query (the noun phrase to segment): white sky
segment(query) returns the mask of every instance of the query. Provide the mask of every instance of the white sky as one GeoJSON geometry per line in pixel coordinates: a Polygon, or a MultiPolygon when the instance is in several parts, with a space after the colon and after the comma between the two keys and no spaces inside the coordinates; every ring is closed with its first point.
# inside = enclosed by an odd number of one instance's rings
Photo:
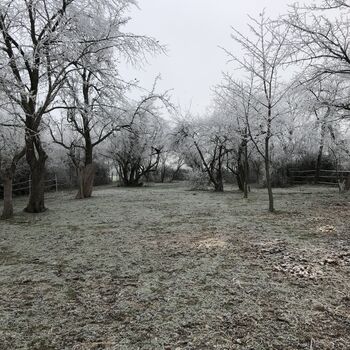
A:
{"type": "Polygon", "coordinates": [[[134,78],[139,79],[142,86],[150,88],[156,76],[161,73],[162,80],[158,85],[160,89],[174,89],[172,94],[174,103],[178,103],[186,110],[191,106],[192,112],[199,113],[204,112],[206,107],[210,104],[211,96],[210,88],[221,81],[221,72],[229,70],[227,63],[227,56],[218,46],[224,47],[232,51],[237,48],[230,36],[232,26],[241,31],[246,31],[246,24],[248,20],[248,14],[256,17],[264,8],[268,16],[273,17],[286,12],[287,6],[294,0],[139,0],[139,10],[135,9],[129,14],[132,18],[126,29],[136,34],[142,34],[154,37],[162,44],[167,45],[168,51],[167,55],[150,58],[149,63],[142,71],[123,67],[122,73],[128,81],[134,78]]]}

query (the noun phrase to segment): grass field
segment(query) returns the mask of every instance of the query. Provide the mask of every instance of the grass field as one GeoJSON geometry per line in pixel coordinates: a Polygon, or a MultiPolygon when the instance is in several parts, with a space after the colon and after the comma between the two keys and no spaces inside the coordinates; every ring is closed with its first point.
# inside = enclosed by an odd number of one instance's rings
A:
{"type": "Polygon", "coordinates": [[[0,223],[0,350],[25,349],[35,350],[68,349],[78,350],[103,349],[133,350],[140,349],[250,349],[311,350],[350,349],[350,197],[339,195],[335,189],[308,187],[275,190],[277,214],[269,214],[266,209],[268,205],[265,190],[254,189],[249,200],[244,200],[239,192],[231,191],[223,193],[189,191],[182,185],[156,185],[138,189],[107,188],[97,189],[93,198],[83,201],[73,200],[73,193],[49,194],[47,200],[48,211],[37,216],[20,212],[26,201],[21,198],[16,200],[17,213],[13,220],[0,223]]]}

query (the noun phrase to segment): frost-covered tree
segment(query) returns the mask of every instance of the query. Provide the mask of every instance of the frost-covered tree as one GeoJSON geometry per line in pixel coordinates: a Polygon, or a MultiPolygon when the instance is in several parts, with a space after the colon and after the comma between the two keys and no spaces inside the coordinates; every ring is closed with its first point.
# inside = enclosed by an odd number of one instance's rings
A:
{"type": "MultiPolygon", "coordinates": [[[[112,31],[111,40],[103,41],[98,40],[93,46],[89,48],[90,53],[83,56],[74,62],[75,70],[67,76],[60,94],[62,107],[66,112],[59,123],[55,122],[51,123],[51,134],[55,142],[67,149],[77,170],[79,182],[79,189],[76,197],[80,199],[91,197],[95,172],[94,157],[94,150],[115,132],[130,125],[133,121],[126,118],[130,115],[126,94],[134,84],[125,81],[118,73],[118,68],[115,62],[123,59],[135,65],[140,65],[144,62],[145,54],[154,54],[162,51],[162,48],[154,38],[122,32],[123,28],[128,21],[124,13],[128,6],[114,9],[114,16],[107,20],[108,30],[112,31]],[[73,133],[75,142],[66,142],[64,138],[64,132],[60,129],[62,125],[73,133]]],[[[99,35],[98,27],[96,28],[97,36],[99,35]]]]}
{"type": "Polygon", "coordinates": [[[343,119],[349,118],[350,105],[348,97],[350,89],[349,79],[350,71],[350,53],[348,37],[350,22],[350,6],[347,1],[335,0],[316,1],[307,6],[302,6],[297,3],[293,5],[288,15],[281,18],[281,22],[289,26],[290,30],[288,37],[288,45],[294,50],[290,60],[297,63],[304,69],[304,80],[316,85],[321,81],[325,81],[329,86],[334,82],[338,85],[337,89],[337,95],[332,97],[328,100],[323,98],[323,104],[330,104],[338,109],[343,115],[343,119]]]}
{"type": "Polygon", "coordinates": [[[215,90],[216,97],[215,103],[218,114],[225,115],[229,122],[231,134],[229,138],[227,149],[227,161],[226,166],[228,170],[235,175],[239,189],[244,193],[244,197],[248,199],[249,165],[249,155],[252,151],[249,148],[249,134],[248,123],[254,109],[253,103],[256,103],[253,94],[254,78],[252,74],[249,79],[239,81],[232,78],[229,74],[225,74],[223,81],[215,90]]]}
{"type": "Polygon", "coordinates": [[[274,135],[274,124],[281,114],[280,105],[286,93],[290,88],[288,84],[284,84],[280,75],[282,66],[287,63],[290,56],[290,50],[286,43],[286,39],[289,32],[289,26],[278,26],[271,20],[262,13],[258,19],[250,18],[251,22],[249,28],[251,32],[251,36],[246,36],[237,30],[233,29],[232,39],[239,44],[242,50],[242,56],[225,50],[234,63],[246,73],[254,76],[254,90],[253,95],[256,103],[254,103],[256,111],[253,118],[249,118],[247,125],[250,137],[258,152],[264,160],[265,168],[266,185],[268,190],[269,204],[269,211],[274,212],[274,201],[272,188],[271,171],[271,140],[274,135]]]}
{"type": "Polygon", "coordinates": [[[47,156],[42,144],[40,135],[43,116],[47,113],[61,86],[67,73],[67,67],[64,63],[66,50],[69,51],[67,42],[63,38],[71,26],[70,20],[73,16],[67,14],[69,8],[73,4],[73,0],[54,1],[40,0],[36,1],[6,0],[0,4],[0,88],[18,109],[21,112],[19,116],[25,132],[26,158],[31,171],[31,188],[29,201],[26,210],[30,212],[40,212],[45,210],[44,199],[44,170],[47,156]]]}
{"type": "Polygon", "coordinates": [[[295,61],[302,62],[306,62],[309,73],[315,78],[326,77],[331,75],[346,76],[350,74],[349,65],[350,67],[348,38],[350,6],[347,1],[337,0],[326,0],[324,1],[319,1],[307,6],[296,3],[292,6],[288,16],[283,16],[282,21],[290,27],[290,32],[288,38],[288,43],[293,49],[293,57],[295,61]]]}
{"type": "MultiPolygon", "coordinates": [[[[20,119],[25,131],[26,157],[31,173],[31,188],[29,201],[25,211],[32,212],[40,212],[45,210],[44,197],[44,175],[47,156],[41,140],[41,133],[43,129],[43,122],[50,113],[62,107],[59,102],[58,96],[70,75],[86,68],[84,58],[93,56],[106,49],[117,48],[119,53],[142,52],[143,47],[140,43],[149,40],[155,44],[155,40],[121,33],[120,29],[129,19],[124,15],[128,7],[136,3],[132,0],[10,0],[3,0],[0,5],[0,88],[20,111],[20,119]]],[[[115,55],[116,61],[120,57],[115,55]]]]}
{"type": "Polygon", "coordinates": [[[317,148],[315,180],[315,184],[320,181],[320,174],[324,152],[327,142],[334,140],[335,136],[335,125],[334,120],[338,119],[337,110],[333,105],[340,96],[341,82],[334,80],[335,81],[319,80],[320,81],[312,80],[303,88],[305,89],[306,101],[305,109],[309,111],[314,122],[314,126],[313,129],[316,129],[316,136],[314,141],[317,148]]]}
{"type": "Polygon", "coordinates": [[[213,114],[206,117],[194,119],[187,117],[186,120],[181,120],[176,127],[174,131],[174,141],[180,151],[182,150],[185,163],[189,166],[201,177],[201,174],[205,174],[208,182],[214,187],[215,191],[222,192],[224,188],[223,174],[227,152],[228,137],[229,132],[227,124],[217,115],[213,114]]]}
{"type": "Polygon", "coordinates": [[[131,120],[126,120],[127,106],[124,95],[124,86],[116,83],[118,78],[108,66],[109,59],[104,60],[97,54],[91,67],[88,63],[82,66],[78,65],[76,71],[68,76],[61,92],[61,96],[64,107],[60,118],[53,118],[50,122],[49,129],[54,142],[66,149],[77,173],[79,186],[76,198],[81,199],[90,197],[92,193],[95,171],[94,158],[95,149],[105,141],[116,131],[128,126],[131,120]]]}
{"type": "Polygon", "coordinates": [[[3,208],[1,216],[2,219],[10,219],[13,215],[13,203],[12,198],[13,184],[18,162],[24,157],[25,153],[23,138],[23,130],[12,124],[13,118],[9,122],[9,117],[5,117],[6,113],[3,109],[0,113],[0,178],[2,183],[4,203],[3,204],[3,208]]]}
{"type": "Polygon", "coordinates": [[[123,186],[138,186],[142,185],[141,178],[148,178],[151,173],[157,171],[159,165],[160,159],[166,148],[166,124],[161,115],[162,108],[159,104],[159,101],[164,106],[169,106],[167,95],[156,95],[152,92],[151,94],[143,98],[134,108],[130,117],[131,121],[128,128],[124,128],[117,133],[114,133],[110,139],[110,143],[107,153],[107,157],[113,160],[120,179],[123,186]]]}

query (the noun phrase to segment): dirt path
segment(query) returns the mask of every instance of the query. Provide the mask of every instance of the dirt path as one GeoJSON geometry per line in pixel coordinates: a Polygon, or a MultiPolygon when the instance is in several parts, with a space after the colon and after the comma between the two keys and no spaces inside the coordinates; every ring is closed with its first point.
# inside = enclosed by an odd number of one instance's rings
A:
{"type": "MultiPolygon", "coordinates": [[[[113,188],[96,191],[94,198],[84,201],[71,200],[72,194],[50,195],[47,202],[50,211],[36,216],[19,212],[11,222],[0,224],[0,349],[62,350],[109,349],[133,350],[140,349],[249,349],[253,350],[268,349],[350,349],[350,199],[339,195],[332,189],[311,188],[276,190],[276,206],[280,211],[275,214],[267,214],[267,198],[264,190],[254,190],[248,202],[237,192],[217,193],[188,191],[183,186],[158,186],[126,190],[113,188]]],[[[23,204],[20,199],[15,207],[21,208],[23,204]]]]}

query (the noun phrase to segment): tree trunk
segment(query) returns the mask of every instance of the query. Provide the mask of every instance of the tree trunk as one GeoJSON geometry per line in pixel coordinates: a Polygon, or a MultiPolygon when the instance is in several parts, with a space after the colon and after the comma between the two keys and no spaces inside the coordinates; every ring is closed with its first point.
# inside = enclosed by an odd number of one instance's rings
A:
{"type": "Polygon", "coordinates": [[[3,211],[0,219],[10,219],[13,215],[13,196],[12,192],[13,186],[13,179],[15,175],[17,165],[20,160],[25,154],[25,147],[21,151],[14,155],[11,164],[5,171],[2,175],[3,179],[4,191],[4,200],[3,211]]]}
{"type": "Polygon", "coordinates": [[[12,176],[5,175],[3,179],[4,197],[3,209],[1,217],[3,220],[12,218],[13,216],[13,211],[12,190],[12,183],[13,179],[12,176]]]}
{"type": "Polygon", "coordinates": [[[270,212],[274,212],[274,201],[273,196],[271,179],[270,168],[270,163],[269,144],[269,137],[266,137],[265,140],[265,161],[266,181],[266,185],[268,190],[269,204],[269,210],[270,212]]]}
{"type": "Polygon", "coordinates": [[[175,180],[179,173],[183,165],[181,162],[177,165],[177,166],[176,170],[172,173],[170,182],[173,182],[175,180]]]}
{"type": "Polygon", "coordinates": [[[215,178],[214,187],[216,192],[223,192],[224,190],[223,179],[222,168],[220,160],[219,161],[218,169],[216,169],[216,174],[215,178]]]}
{"type": "Polygon", "coordinates": [[[223,151],[224,149],[222,145],[220,145],[219,149],[218,162],[215,177],[214,188],[215,186],[215,191],[219,192],[223,192],[224,191],[223,178],[222,168],[223,156],[223,151]]]}
{"type": "Polygon", "coordinates": [[[45,180],[45,167],[47,156],[45,152],[41,147],[41,142],[38,136],[36,136],[36,140],[28,139],[26,141],[26,156],[30,169],[31,178],[30,187],[30,191],[29,200],[25,211],[31,213],[38,213],[46,211],[44,200],[45,180]]]}
{"type": "Polygon", "coordinates": [[[261,168],[260,163],[256,163],[255,162],[254,167],[256,178],[256,184],[259,185],[260,183],[261,172],[261,168]]]}
{"type": "Polygon", "coordinates": [[[164,183],[165,182],[166,172],[166,165],[164,164],[161,169],[161,183],[164,183]]]}
{"type": "Polygon", "coordinates": [[[45,175],[45,161],[42,161],[35,166],[36,167],[31,167],[31,174],[30,191],[29,200],[25,211],[31,213],[40,213],[45,211],[46,209],[44,201],[45,175]]]}
{"type": "Polygon", "coordinates": [[[89,198],[92,196],[93,186],[95,174],[95,166],[92,162],[92,164],[88,164],[79,168],[77,172],[78,172],[78,186],[79,184],[78,192],[76,196],[76,199],[82,199],[89,198]]]}
{"type": "Polygon", "coordinates": [[[244,192],[244,183],[242,181],[241,175],[239,171],[238,173],[234,174],[236,175],[236,179],[238,187],[241,192],[244,192]]]}
{"type": "Polygon", "coordinates": [[[323,146],[320,146],[319,149],[316,163],[315,180],[314,179],[315,184],[318,184],[320,179],[320,174],[322,159],[323,150],[323,146]]]}
{"type": "Polygon", "coordinates": [[[140,184],[140,177],[133,177],[132,179],[128,177],[122,178],[122,183],[124,187],[139,187],[143,186],[143,185],[142,181],[140,184]]]}
{"type": "Polygon", "coordinates": [[[83,199],[90,198],[92,195],[94,181],[96,169],[95,163],[94,165],[93,160],[93,148],[94,148],[92,144],[89,126],[88,119],[84,116],[87,114],[83,114],[84,128],[85,153],[84,165],[79,165],[79,168],[77,169],[78,177],[78,192],[75,199],[83,199]]]}
{"type": "Polygon", "coordinates": [[[214,184],[214,188],[216,192],[223,192],[224,190],[223,183],[224,182],[220,181],[214,184]]]}
{"type": "Polygon", "coordinates": [[[247,131],[246,129],[246,133],[244,145],[244,198],[248,198],[248,179],[249,175],[248,166],[248,152],[247,131]]]}
{"type": "Polygon", "coordinates": [[[326,125],[324,122],[321,127],[321,134],[319,147],[318,154],[316,162],[315,182],[317,185],[320,179],[320,173],[322,161],[323,154],[324,142],[326,129],[326,125]]]}
{"type": "Polygon", "coordinates": [[[241,192],[244,192],[244,179],[245,181],[244,172],[244,167],[242,163],[242,156],[244,144],[242,141],[241,143],[238,150],[237,167],[237,172],[236,176],[237,182],[238,187],[241,192]]]}

